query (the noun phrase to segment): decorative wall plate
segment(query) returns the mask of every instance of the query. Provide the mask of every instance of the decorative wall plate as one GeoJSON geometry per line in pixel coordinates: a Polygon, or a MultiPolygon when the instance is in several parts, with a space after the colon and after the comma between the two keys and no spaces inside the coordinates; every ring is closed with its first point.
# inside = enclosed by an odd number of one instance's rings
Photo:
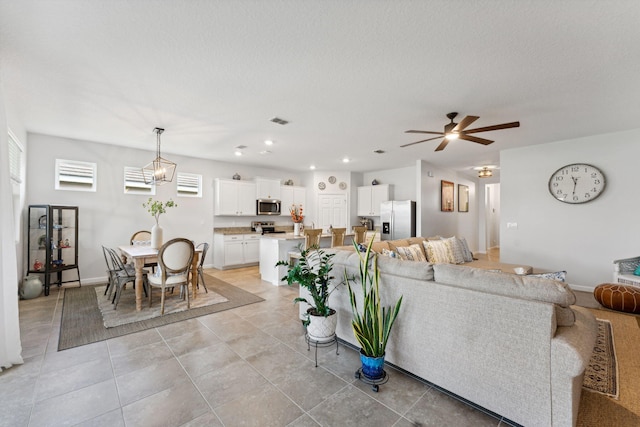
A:
{"type": "Polygon", "coordinates": [[[347,184],[344,182],[340,182],[339,187],[341,190],[345,190],[347,188],[347,184]]]}
{"type": "Polygon", "coordinates": [[[324,182],[320,182],[318,183],[318,187],[320,190],[324,190],[326,188],[326,184],[324,182]]]}
{"type": "Polygon", "coordinates": [[[336,177],[335,176],[331,176],[328,178],[328,182],[331,184],[335,184],[336,180],[336,177]]]}

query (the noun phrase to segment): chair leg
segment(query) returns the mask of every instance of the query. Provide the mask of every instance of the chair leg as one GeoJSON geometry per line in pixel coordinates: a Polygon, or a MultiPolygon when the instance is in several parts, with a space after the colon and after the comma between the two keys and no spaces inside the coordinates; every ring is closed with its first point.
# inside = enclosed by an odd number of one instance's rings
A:
{"type": "Polygon", "coordinates": [[[161,298],[161,315],[165,314],[164,313],[165,299],[165,295],[166,287],[165,289],[164,287],[160,289],[162,289],[161,298]]]}
{"type": "Polygon", "coordinates": [[[119,286],[119,288],[116,292],[115,299],[114,310],[116,309],[120,299],[124,285],[123,286],[119,286]]]}
{"type": "Polygon", "coordinates": [[[198,270],[198,288],[200,284],[200,280],[202,283],[202,285],[205,290],[205,293],[208,293],[208,290],[205,284],[205,283],[202,270],[198,270]]]}
{"type": "Polygon", "coordinates": [[[189,288],[189,284],[188,282],[184,285],[183,285],[187,303],[187,308],[190,309],[190,305],[189,288]]]}

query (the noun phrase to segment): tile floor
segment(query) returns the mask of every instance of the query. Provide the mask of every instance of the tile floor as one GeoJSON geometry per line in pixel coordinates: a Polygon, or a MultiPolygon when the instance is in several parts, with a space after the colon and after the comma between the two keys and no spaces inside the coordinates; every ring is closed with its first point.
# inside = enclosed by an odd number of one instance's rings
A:
{"type": "Polygon", "coordinates": [[[293,426],[505,426],[507,422],[476,409],[398,371],[389,368],[389,383],[380,386],[378,394],[353,377],[360,361],[357,352],[341,345],[337,356],[334,347],[318,349],[318,368],[314,367],[314,352],[307,349],[301,324],[296,319],[297,307],[291,302],[298,288],[275,287],[260,280],[257,267],[226,271],[207,270],[211,274],[265,298],[262,302],[113,339],[58,352],[57,345],[64,290],[53,290],[49,296],[20,302],[21,331],[25,363],[0,374],[0,426],[32,426],[293,426]]]}

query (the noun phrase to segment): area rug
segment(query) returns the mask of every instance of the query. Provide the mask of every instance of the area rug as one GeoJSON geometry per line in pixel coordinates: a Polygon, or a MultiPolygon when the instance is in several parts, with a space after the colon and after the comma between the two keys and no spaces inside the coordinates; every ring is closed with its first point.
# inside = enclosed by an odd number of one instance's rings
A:
{"type": "MultiPolygon", "coordinates": [[[[161,294],[159,288],[154,289],[152,302],[152,306],[149,308],[148,298],[143,295],[142,305],[143,309],[139,311],[136,310],[135,291],[132,289],[124,289],[116,310],[108,297],[104,295],[105,291],[106,285],[94,286],[99,308],[102,315],[104,326],[108,328],[145,320],[161,316],[161,294]]],[[[191,299],[190,304],[191,309],[208,306],[228,301],[228,299],[217,293],[212,290],[205,292],[202,290],[197,296],[195,300],[191,299]]],[[[179,297],[179,288],[175,288],[173,293],[169,292],[166,294],[164,315],[181,312],[187,310],[187,302],[179,297]]]]}
{"type": "Polygon", "coordinates": [[[586,369],[583,383],[583,387],[588,390],[593,391],[618,399],[619,394],[618,383],[618,368],[615,349],[611,322],[607,320],[597,319],[598,325],[598,333],[592,356],[586,369]]]}
{"type": "Polygon", "coordinates": [[[205,282],[209,291],[218,294],[227,299],[227,301],[170,314],[145,320],[138,321],[109,328],[104,327],[103,319],[98,304],[95,286],[85,286],[78,288],[69,288],[65,289],[58,347],[59,351],[132,333],[172,323],[259,302],[265,300],[253,294],[209,275],[205,274],[205,282]]]}

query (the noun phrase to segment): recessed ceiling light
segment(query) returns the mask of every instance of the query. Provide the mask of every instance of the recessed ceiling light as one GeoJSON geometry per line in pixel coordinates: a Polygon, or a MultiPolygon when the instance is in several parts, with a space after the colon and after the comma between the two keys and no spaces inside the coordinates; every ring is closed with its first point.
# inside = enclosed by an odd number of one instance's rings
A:
{"type": "Polygon", "coordinates": [[[347,157],[343,158],[343,163],[349,163],[350,161],[351,160],[347,157]]]}
{"type": "Polygon", "coordinates": [[[268,150],[264,150],[260,152],[260,154],[265,155],[272,154],[272,152],[268,150]]]}
{"type": "Polygon", "coordinates": [[[269,146],[273,145],[274,142],[271,140],[265,140],[264,143],[265,145],[269,146]]]}
{"type": "Polygon", "coordinates": [[[316,168],[316,166],[314,165],[310,165],[310,167],[308,167],[312,170],[315,170],[316,168]]]}
{"type": "Polygon", "coordinates": [[[237,156],[242,156],[242,154],[243,154],[241,150],[237,150],[233,153],[237,156]]]}

